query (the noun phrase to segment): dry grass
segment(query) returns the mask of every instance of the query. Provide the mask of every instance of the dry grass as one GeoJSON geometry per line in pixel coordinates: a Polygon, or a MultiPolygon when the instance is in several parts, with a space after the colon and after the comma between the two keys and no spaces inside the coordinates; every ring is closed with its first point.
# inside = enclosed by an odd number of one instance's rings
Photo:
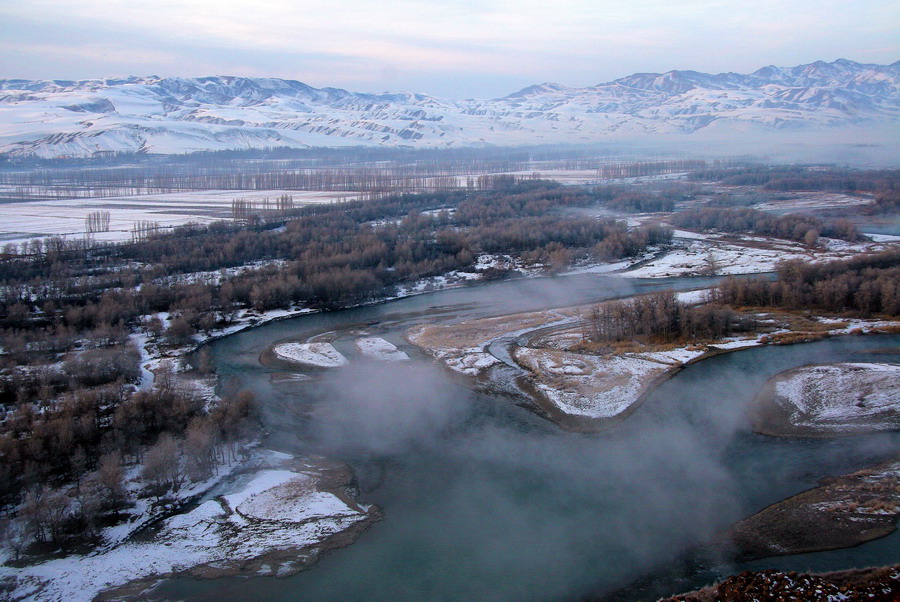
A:
{"type": "Polygon", "coordinates": [[[567,350],[574,353],[581,353],[597,355],[604,355],[610,353],[612,350],[611,346],[607,343],[603,343],[590,341],[581,341],[571,346],[567,350]]]}
{"type": "Polygon", "coordinates": [[[859,508],[859,503],[855,501],[850,501],[848,502],[840,503],[836,505],[829,508],[828,512],[845,512],[850,513],[857,512],[859,508]]]}
{"type": "Polygon", "coordinates": [[[866,501],[864,509],[867,512],[885,512],[896,513],[900,508],[896,502],[890,500],[878,499],[866,501]]]}
{"type": "Polygon", "coordinates": [[[761,337],[760,342],[764,344],[783,345],[815,341],[823,339],[829,336],[828,332],[790,332],[786,333],[777,333],[761,337]]]}
{"type": "Polygon", "coordinates": [[[850,324],[847,322],[835,322],[827,323],[818,321],[805,316],[792,315],[788,317],[787,322],[790,329],[795,331],[814,332],[825,332],[831,330],[846,328],[850,324]]]}
{"type": "Polygon", "coordinates": [[[442,325],[425,325],[414,327],[407,332],[407,339],[415,345],[428,349],[463,349],[483,346],[486,342],[512,332],[528,329],[538,329],[548,324],[574,314],[574,309],[569,308],[560,310],[529,312],[471,320],[456,324],[442,325]]]}
{"type": "Polygon", "coordinates": [[[636,353],[647,350],[643,345],[635,341],[623,341],[617,342],[611,344],[613,354],[620,355],[626,353],[636,353]]]}

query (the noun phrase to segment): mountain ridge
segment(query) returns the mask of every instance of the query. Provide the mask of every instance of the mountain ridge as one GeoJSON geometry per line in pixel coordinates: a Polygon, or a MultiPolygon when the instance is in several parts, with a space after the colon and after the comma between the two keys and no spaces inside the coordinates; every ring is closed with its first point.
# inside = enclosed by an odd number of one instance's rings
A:
{"type": "Polygon", "coordinates": [[[86,156],[106,151],[177,153],[219,149],[365,145],[435,147],[597,142],[655,136],[701,138],[734,135],[762,135],[786,131],[839,131],[843,128],[897,131],[900,120],[900,61],[885,66],[840,59],[790,67],[765,66],[749,74],[728,73],[708,74],[691,70],[671,70],[664,73],[637,73],[589,87],[577,88],[549,82],[532,85],[500,98],[456,100],[409,92],[361,93],[331,87],[315,88],[297,80],[232,76],[176,77],[134,76],[80,80],[0,80],[0,153],[41,157],[86,156]]]}

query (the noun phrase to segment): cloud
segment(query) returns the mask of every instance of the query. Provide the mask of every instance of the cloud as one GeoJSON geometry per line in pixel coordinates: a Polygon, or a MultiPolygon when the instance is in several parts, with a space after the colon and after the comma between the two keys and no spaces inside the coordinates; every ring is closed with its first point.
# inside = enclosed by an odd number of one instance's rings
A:
{"type": "Polygon", "coordinates": [[[741,3],[701,0],[674,3],[657,0],[608,1],[564,0],[551,4],[540,0],[456,1],[428,3],[409,0],[285,1],[189,0],[32,0],[0,6],[2,38],[16,42],[16,65],[7,60],[4,69],[60,70],[63,78],[73,73],[78,59],[83,59],[81,77],[106,62],[111,70],[130,65],[129,73],[164,72],[180,67],[209,65],[209,72],[282,76],[308,80],[321,73],[327,77],[319,85],[398,84],[420,90],[417,81],[465,94],[488,96],[511,92],[506,81],[524,85],[547,80],[573,85],[589,85],[638,71],[663,71],[674,68],[714,71],[750,71],[769,63],[784,65],[840,57],[881,62],[896,61],[895,27],[899,17],[894,3],[880,0],[857,2],[850,11],[844,3],[827,0],[818,3],[815,11],[790,3],[756,0],[741,3]],[[127,50],[102,54],[111,41],[127,40],[127,50]],[[47,52],[50,37],[62,52],[47,52]],[[498,78],[493,90],[485,81],[488,74],[498,78]],[[450,73],[452,81],[439,82],[441,73],[450,73]],[[467,86],[466,74],[479,81],[467,86]],[[64,43],[50,33],[63,33],[64,43]]]}

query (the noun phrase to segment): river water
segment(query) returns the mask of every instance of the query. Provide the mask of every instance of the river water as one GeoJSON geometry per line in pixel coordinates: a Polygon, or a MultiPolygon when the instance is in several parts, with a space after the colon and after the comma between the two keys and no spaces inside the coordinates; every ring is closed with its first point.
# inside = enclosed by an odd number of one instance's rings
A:
{"type": "Polygon", "coordinates": [[[306,600],[391,599],[567,599],[617,594],[622,599],[648,599],[702,585],[718,576],[750,568],[777,567],[822,570],[900,561],[900,540],[896,535],[849,550],[765,560],[746,565],[731,566],[707,550],[706,541],[725,527],[771,503],[815,485],[820,476],[848,472],[882,459],[900,447],[898,434],[819,440],[774,439],[749,433],[743,410],[765,380],[780,371],[804,364],[831,361],[898,361],[898,355],[882,351],[900,345],[899,336],[840,337],[803,345],[758,348],[711,358],[686,368],[657,389],[640,409],[622,424],[597,436],[566,433],[519,405],[509,396],[474,393],[404,341],[401,334],[415,323],[455,321],[522,310],[586,302],[660,288],[694,288],[711,284],[710,280],[641,281],[589,275],[522,280],[433,293],[372,306],[306,316],[262,326],[215,342],[210,347],[223,387],[244,387],[255,391],[268,432],[264,446],[293,453],[318,453],[347,460],[357,472],[363,502],[380,504],[385,518],[348,547],[328,554],[315,567],[289,578],[230,578],[211,581],[180,579],[166,581],[146,595],[151,598],[306,600]],[[303,374],[260,364],[259,355],[274,342],[336,332],[336,346],[354,360],[349,367],[303,374]],[[413,361],[391,364],[360,361],[352,352],[352,339],[362,333],[387,338],[409,353],[413,361]]]}

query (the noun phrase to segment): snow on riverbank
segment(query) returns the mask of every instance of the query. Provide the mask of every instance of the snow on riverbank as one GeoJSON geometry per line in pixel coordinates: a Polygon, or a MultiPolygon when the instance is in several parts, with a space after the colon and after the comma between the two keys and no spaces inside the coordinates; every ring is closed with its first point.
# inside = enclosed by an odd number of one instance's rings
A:
{"type": "Polygon", "coordinates": [[[284,454],[262,452],[258,455],[259,469],[249,480],[235,484],[232,490],[214,499],[207,499],[190,511],[166,519],[155,534],[145,539],[126,541],[112,548],[87,556],[74,555],[18,569],[0,567],[0,575],[17,579],[16,596],[70,602],[93,599],[101,591],[137,580],[176,573],[212,576],[250,572],[260,574],[290,574],[317,557],[320,546],[333,536],[377,516],[377,508],[357,505],[321,488],[322,475],[335,469],[333,465],[300,462],[284,454]]]}
{"type": "Polygon", "coordinates": [[[710,289],[698,289],[700,290],[686,291],[675,293],[676,299],[681,303],[691,305],[703,303],[709,299],[710,295],[710,289]]]}
{"type": "Polygon", "coordinates": [[[382,361],[402,361],[409,360],[409,356],[405,352],[401,351],[394,345],[385,339],[377,337],[364,337],[356,340],[355,345],[359,352],[363,355],[369,358],[382,361]]]}
{"type": "Polygon", "coordinates": [[[278,359],[304,365],[325,368],[341,367],[350,363],[331,343],[320,343],[284,343],[273,346],[272,350],[278,359]]]}
{"type": "Polygon", "coordinates": [[[575,310],[570,307],[565,310],[555,310],[535,312],[528,312],[498,317],[477,319],[457,324],[443,325],[424,324],[410,328],[406,334],[406,339],[417,346],[452,370],[470,376],[478,376],[493,366],[503,363],[501,359],[488,352],[488,346],[501,339],[510,339],[537,329],[551,327],[569,323],[575,319],[575,310]]]}
{"type": "MultiPolygon", "coordinates": [[[[837,363],[802,367],[776,375],[767,385],[757,403],[777,405],[790,424],[781,426],[792,433],[799,429],[811,434],[850,434],[861,431],[900,430],[900,365],[876,363],[837,363]]],[[[778,428],[777,424],[769,423],[769,429],[778,428]]]]}
{"type": "Polygon", "coordinates": [[[700,275],[726,275],[755,274],[775,271],[779,262],[794,259],[817,262],[848,258],[861,253],[874,252],[896,247],[896,242],[891,240],[855,243],[823,238],[818,246],[812,247],[796,242],[780,239],[746,235],[726,238],[711,234],[701,234],[675,229],[673,246],[666,254],[648,261],[635,269],[623,271],[620,276],[631,278],[661,278],[700,275]]]}
{"type": "Polygon", "coordinates": [[[555,407],[566,414],[594,418],[612,418],[626,411],[640,398],[647,384],[670,368],[672,364],[649,360],[636,356],[600,357],[555,350],[518,347],[513,352],[513,356],[519,364],[537,376],[533,384],[555,407]]]}

